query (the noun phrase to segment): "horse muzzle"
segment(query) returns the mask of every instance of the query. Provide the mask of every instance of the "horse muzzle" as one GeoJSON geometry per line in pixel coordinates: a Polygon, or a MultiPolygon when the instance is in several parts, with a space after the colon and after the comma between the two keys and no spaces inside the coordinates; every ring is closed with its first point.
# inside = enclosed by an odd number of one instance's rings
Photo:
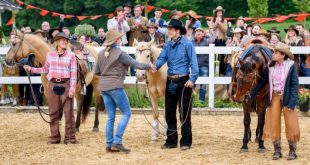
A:
{"type": "Polygon", "coordinates": [[[144,71],[137,71],[136,73],[136,77],[139,82],[143,82],[146,78],[146,72],[144,71]]]}

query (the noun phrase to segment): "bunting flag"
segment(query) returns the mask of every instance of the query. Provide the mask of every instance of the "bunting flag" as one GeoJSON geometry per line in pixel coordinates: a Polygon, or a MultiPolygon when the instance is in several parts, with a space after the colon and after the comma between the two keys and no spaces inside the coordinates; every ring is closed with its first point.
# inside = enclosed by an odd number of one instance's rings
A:
{"type": "Polygon", "coordinates": [[[41,10],[40,14],[41,16],[45,16],[50,12],[48,11],[43,9],[39,9],[41,10]]]}
{"type": "MultiPolygon", "coordinates": [[[[66,19],[70,19],[75,18],[81,21],[86,20],[84,19],[88,18],[92,20],[95,20],[102,17],[103,16],[108,16],[106,17],[111,18],[113,17],[113,13],[105,14],[90,16],[79,16],[68,14],[63,14],[59,13],[40,8],[37,7],[29,4],[24,3],[22,0],[16,0],[17,4],[21,6],[25,5],[26,9],[30,10],[35,9],[39,10],[41,12],[39,12],[41,16],[46,16],[49,14],[54,17],[59,17],[60,15],[64,15],[65,20],[66,19]]],[[[299,14],[294,14],[282,15],[276,14],[275,17],[265,18],[257,18],[245,17],[244,20],[247,21],[252,21],[256,23],[260,24],[272,21],[275,21],[280,23],[283,22],[292,17],[297,17],[293,19],[299,22],[304,21],[310,14],[306,13],[301,13],[299,14]]],[[[146,4],[147,9],[146,7],[146,12],[149,13],[158,7],[155,6],[147,5],[146,4]]],[[[196,19],[199,19],[204,18],[208,20],[212,20],[212,16],[205,16],[197,15],[196,19]]],[[[165,9],[161,9],[162,13],[167,13],[171,12],[171,10],[165,9]]],[[[184,17],[187,13],[179,13],[178,16],[180,18],[184,17]]],[[[228,21],[235,20],[237,19],[235,18],[230,18],[228,17],[224,19],[228,21]]],[[[12,17],[8,22],[7,24],[11,25],[14,21],[12,17]]],[[[142,6],[144,10],[145,6],[142,6]]]]}
{"type": "Polygon", "coordinates": [[[14,21],[14,17],[12,16],[8,22],[5,24],[8,26],[13,25],[14,21]]]}

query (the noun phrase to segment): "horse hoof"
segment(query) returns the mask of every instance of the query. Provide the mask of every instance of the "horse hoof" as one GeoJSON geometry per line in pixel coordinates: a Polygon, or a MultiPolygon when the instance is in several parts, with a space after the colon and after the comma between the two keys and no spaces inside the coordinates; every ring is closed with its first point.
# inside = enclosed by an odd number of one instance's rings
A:
{"type": "Polygon", "coordinates": [[[248,152],[248,149],[241,148],[240,151],[240,153],[243,153],[248,152]]]}
{"type": "Polygon", "coordinates": [[[257,152],[258,151],[259,153],[263,153],[267,150],[264,148],[258,148],[257,152]]]}
{"type": "Polygon", "coordinates": [[[99,128],[93,128],[93,132],[99,132],[99,128]]]}

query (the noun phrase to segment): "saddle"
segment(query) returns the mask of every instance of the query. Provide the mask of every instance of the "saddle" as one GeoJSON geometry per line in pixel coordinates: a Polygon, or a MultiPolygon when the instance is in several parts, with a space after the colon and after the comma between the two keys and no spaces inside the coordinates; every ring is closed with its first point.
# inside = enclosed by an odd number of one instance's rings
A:
{"type": "Polygon", "coordinates": [[[75,50],[74,53],[75,51],[77,61],[79,68],[79,72],[81,72],[84,76],[85,77],[87,73],[88,73],[94,70],[95,58],[91,56],[90,57],[90,53],[88,49],[84,47],[82,51],[75,50]]]}

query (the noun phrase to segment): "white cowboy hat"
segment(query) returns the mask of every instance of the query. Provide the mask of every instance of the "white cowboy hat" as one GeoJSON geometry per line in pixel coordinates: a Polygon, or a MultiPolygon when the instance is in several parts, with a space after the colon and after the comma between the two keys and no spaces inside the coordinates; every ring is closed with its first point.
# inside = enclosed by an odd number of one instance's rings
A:
{"type": "Polygon", "coordinates": [[[224,10],[222,6],[217,6],[219,7],[215,7],[217,8],[213,10],[213,14],[214,14],[219,11],[222,11],[224,14],[225,10],[225,8],[224,10]]]}

